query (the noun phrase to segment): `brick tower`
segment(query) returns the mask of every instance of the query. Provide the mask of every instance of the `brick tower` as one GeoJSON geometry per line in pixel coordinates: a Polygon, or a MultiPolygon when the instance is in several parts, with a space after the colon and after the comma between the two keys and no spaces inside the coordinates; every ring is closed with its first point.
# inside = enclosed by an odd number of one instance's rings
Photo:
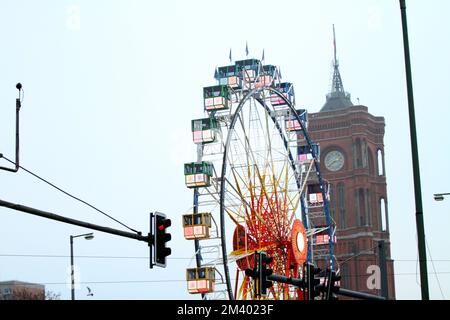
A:
{"type": "Polygon", "coordinates": [[[390,299],[395,298],[393,261],[390,254],[390,244],[388,214],[388,201],[386,187],[386,174],[384,162],[384,133],[385,123],[384,118],[371,115],[366,106],[353,104],[349,93],[345,92],[336,57],[336,43],[334,39],[334,57],[332,86],[324,105],[318,113],[309,114],[309,131],[314,141],[320,145],[321,171],[324,177],[330,184],[330,213],[337,224],[335,254],[342,277],[341,284],[343,288],[379,295],[383,295],[383,287],[390,299]],[[383,265],[380,265],[380,240],[384,240],[386,262],[386,273],[383,265]],[[382,284],[385,273],[387,277],[387,287],[382,284]]]}

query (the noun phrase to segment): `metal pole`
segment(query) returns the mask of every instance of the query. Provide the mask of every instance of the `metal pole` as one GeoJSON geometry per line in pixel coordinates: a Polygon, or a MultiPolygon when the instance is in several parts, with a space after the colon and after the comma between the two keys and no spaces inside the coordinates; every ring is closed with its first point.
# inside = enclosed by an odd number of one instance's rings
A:
{"type": "MultiPolygon", "coordinates": [[[[20,98],[16,99],[16,120],[15,149],[15,168],[13,169],[6,167],[0,166],[0,169],[3,170],[11,172],[18,172],[19,168],[20,168],[19,161],[19,114],[21,106],[20,98]]],[[[0,157],[1,159],[4,155],[0,153],[0,157]]],[[[20,96],[20,92],[19,90],[19,94],[20,96]]]]}
{"type": "MultiPolygon", "coordinates": [[[[340,295],[361,299],[370,300],[387,300],[383,297],[374,295],[362,292],[359,292],[342,288],[337,288],[336,286],[336,291],[333,293],[340,295]]],[[[276,281],[282,283],[291,284],[298,287],[304,287],[304,281],[300,278],[293,278],[275,274],[269,275],[267,279],[272,281],[276,281]]],[[[325,286],[322,285],[317,288],[322,292],[326,291],[325,290],[325,286]]]]}
{"type": "Polygon", "coordinates": [[[20,147],[19,138],[19,132],[20,128],[19,121],[19,113],[21,106],[20,98],[16,99],[16,140],[15,157],[16,155],[15,164],[15,171],[17,172],[19,169],[19,145],[20,147]]]}
{"type": "MultiPolygon", "coordinates": [[[[196,264],[197,268],[200,268],[202,263],[202,258],[200,250],[200,243],[198,239],[195,239],[194,242],[195,253],[196,259],[196,264]]],[[[193,197],[193,201],[194,205],[193,209],[193,213],[196,214],[198,213],[198,208],[199,192],[198,188],[194,188],[193,197]]],[[[201,162],[203,157],[203,146],[204,145],[201,144],[197,145],[197,162],[201,162]]],[[[206,296],[203,292],[201,296],[203,300],[207,297],[206,296]]],[[[231,55],[231,50],[230,53],[231,55]]]]}
{"type": "Polygon", "coordinates": [[[24,212],[46,218],[50,219],[91,229],[107,233],[129,238],[137,240],[146,242],[152,245],[154,240],[147,236],[143,236],[140,234],[128,232],[101,226],[65,217],[52,213],[21,205],[8,202],[0,199],[0,206],[9,208],[15,210],[24,212]]]}
{"type": "Polygon", "coordinates": [[[73,236],[70,236],[70,245],[71,251],[70,249],[71,259],[71,300],[75,300],[74,280],[74,264],[73,247],[73,236]]]}
{"type": "Polygon", "coordinates": [[[362,292],[359,292],[341,288],[339,288],[336,293],[337,295],[341,295],[354,298],[368,300],[387,300],[383,297],[374,295],[362,292]]]}
{"type": "Polygon", "coordinates": [[[413,92],[411,68],[408,33],[407,25],[406,8],[405,0],[400,0],[400,4],[402,21],[405,62],[406,75],[408,98],[408,103],[411,141],[414,184],[415,195],[416,217],[416,222],[418,242],[421,288],[422,300],[429,300],[429,294],[427,272],[427,268],[426,247],[424,226],[422,202],[420,172],[416,128],[413,92]]]}
{"type": "Polygon", "coordinates": [[[298,278],[287,277],[282,275],[273,274],[268,276],[267,275],[267,279],[273,281],[279,282],[282,283],[291,284],[298,287],[303,287],[304,284],[302,279],[298,278]]]}
{"type": "Polygon", "coordinates": [[[434,194],[434,200],[439,201],[443,201],[445,196],[450,195],[450,193],[437,193],[439,194],[434,194]]]}
{"type": "Polygon", "coordinates": [[[385,241],[381,239],[378,243],[380,272],[381,274],[381,295],[387,299],[388,299],[388,283],[387,270],[387,266],[385,248],[385,241]]]}
{"type": "MultiPolygon", "coordinates": [[[[156,231],[157,230],[153,230],[153,226],[156,226],[156,222],[154,221],[155,217],[154,216],[154,212],[151,212],[150,215],[150,227],[149,238],[151,238],[153,242],[156,231]]],[[[153,250],[154,250],[153,246],[149,244],[149,255],[150,265],[150,269],[152,269],[154,265],[153,260],[153,250]]]]}

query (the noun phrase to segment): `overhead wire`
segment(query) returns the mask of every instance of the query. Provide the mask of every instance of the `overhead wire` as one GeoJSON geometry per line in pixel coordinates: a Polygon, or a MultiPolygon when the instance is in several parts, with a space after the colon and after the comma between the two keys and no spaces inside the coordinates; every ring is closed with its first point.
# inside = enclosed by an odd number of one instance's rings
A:
{"type": "MultiPolygon", "coordinates": [[[[69,258],[70,255],[46,254],[20,254],[0,253],[0,257],[6,257],[29,258],[69,258]]],[[[148,259],[148,256],[122,256],[100,255],[74,255],[75,258],[100,259],[148,259]]],[[[416,262],[416,259],[394,259],[393,262],[416,262]]],[[[167,257],[167,259],[180,260],[190,260],[192,257],[167,257]]],[[[450,259],[435,259],[432,261],[439,262],[450,262],[450,259]]],[[[358,262],[363,262],[367,261],[370,262],[375,261],[372,259],[358,259],[358,262]]],[[[350,261],[348,259],[340,263],[340,264],[350,261]]]]}
{"type": "MultiPolygon", "coordinates": [[[[155,280],[114,280],[108,281],[110,280],[100,281],[81,281],[76,283],[81,284],[124,284],[129,283],[127,284],[138,283],[136,284],[143,283],[157,283],[180,282],[186,282],[186,279],[159,279],[155,280]]],[[[42,282],[41,280],[40,284],[47,285],[67,285],[67,282],[42,282]]],[[[412,276],[416,273],[395,273],[392,275],[399,276],[412,276]]],[[[357,277],[364,277],[367,275],[349,275],[348,277],[354,278],[357,277]]],[[[450,271],[445,271],[443,272],[437,272],[437,274],[450,274],[450,271]]],[[[232,281],[237,280],[235,279],[231,279],[232,281]]],[[[432,274],[434,273],[429,273],[432,274]]]]}
{"type": "Polygon", "coordinates": [[[441,285],[440,281],[437,275],[435,266],[431,253],[428,243],[429,242],[425,239],[426,244],[428,253],[429,253],[430,258],[436,279],[441,295],[444,300],[445,300],[445,298],[441,285]]]}
{"type": "MultiPolygon", "coordinates": [[[[72,256],[68,255],[61,255],[41,254],[0,254],[0,257],[8,257],[31,258],[69,258],[72,256]]],[[[74,258],[103,259],[149,259],[149,257],[147,256],[113,256],[91,255],[74,255],[74,258]]],[[[192,258],[187,257],[168,257],[165,259],[180,260],[188,260],[192,258]]]]}
{"type": "MultiPolygon", "coordinates": [[[[128,229],[138,234],[142,234],[142,233],[126,225],[120,221],[114,218],[110,215],[101,210],[87,202],[58,187],[54,184],[36,174],[29,170],[19,165],[19,168],[23,169],[23,170],[31,175],[47,184],[66,195],[84,204],[107,217],[123,226],[128,229]]],[[[0,159],[1,157],[3,158],[9,162],[15,165],[15,162],[12,161],[6,157],[2,154],[1,154],[0,159]]]]}

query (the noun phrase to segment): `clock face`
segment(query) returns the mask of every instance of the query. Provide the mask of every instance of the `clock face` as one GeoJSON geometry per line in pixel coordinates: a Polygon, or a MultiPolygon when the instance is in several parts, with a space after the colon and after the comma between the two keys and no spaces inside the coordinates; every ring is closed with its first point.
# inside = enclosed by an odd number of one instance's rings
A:
{"type": "Polygon", "coordinates": [[[325,156],[325,160],[324,158],[326,168],[331,171],[336,171],[341,170],[344,164],[344,155],[339,151],[335,150],[328,152],[325,156]]]}

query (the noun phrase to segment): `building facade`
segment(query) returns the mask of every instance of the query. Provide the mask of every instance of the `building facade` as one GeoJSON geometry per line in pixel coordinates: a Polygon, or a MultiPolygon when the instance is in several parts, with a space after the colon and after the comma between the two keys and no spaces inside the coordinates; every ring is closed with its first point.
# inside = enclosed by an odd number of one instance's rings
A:
{"type": "Polygon", "coordinates": [[[0,300],[45,300],[45,286],[40,284],[31,283],[13,280],[14,281],[6,281],[0,282],[0,300]]]}
{"type": "Polygon", "coordinates": [[[349,94],[344,89],[335,52],[332,87],[321,110],[317,113],[309,114],[309,131],[314,141],[320,145],[321,171],[325,179],[329,182],[330,198],[329,204],[330,212],[337,226],[337,242],[335,246],[335,254],[342,278],[341,286],[347,289],[379,295],[386,295],[391,299],[395,299],[394,270],[390,250],[388,203],[384,154],[384,143],[385,123],[384,118],[371,115],[366,106],[353,104],[349,94]],[[380,265],[380,256],[384,253],[387,263],[380,265]],[[387,278],[387,282],[382,280],[384,274],[387,278]]]}

